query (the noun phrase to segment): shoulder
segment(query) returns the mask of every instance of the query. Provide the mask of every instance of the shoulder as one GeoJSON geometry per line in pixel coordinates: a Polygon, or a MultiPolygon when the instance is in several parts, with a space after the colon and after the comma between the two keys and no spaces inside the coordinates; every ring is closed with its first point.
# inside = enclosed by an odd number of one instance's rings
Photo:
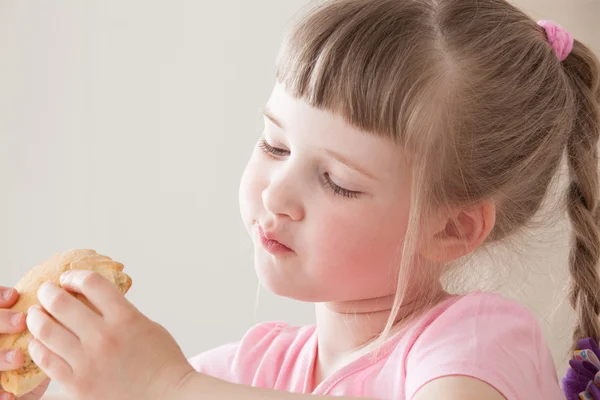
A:
{"type": "Polygon", "coordinates": [[[445,325],[460,326],[457,330],[483,331],[495,335],[504,330],[520,329],[528,336],[540,337],[541,331],[538,321],[531,311],[517,302],[506,298],[502,295],[478,291],[460,297],[446,309],[429,325],[428,329],[432,330],[445,325]]]}
{"type": "Polygon", "coordinates": [[[199,372],[231,382],[250,384],[258,373],[268,374],[267,367],[276,370],[283,361],[287,355],[293,355],[295,348],[298,353],[309,340],[315,330],[313,326],[293,326],[280,322],[264,322],[256,325],[246,332],[240,341],[224,345],[207,351],[189,359],[190,364],[199,372]]]}
{"type": "Polygon", "coordinates": [[[535,316],[529,309],[514,301],[497,294],[477,291],[463,296],[453,298],[443,303],[429,315],[425,317],[419,330],[415,345],[422,343],[430,338],[438,338],[440,334],[449,339],[453,337],[462,338],[469,335],[478,335],[470,338],[483,338],[503,336],[507,340],[518,339],[527,345],[534,344],[536,348],[544,343],[541,327],[535,316]]]}
{"type": "Polygon", "coordinates": [[[547,399],[560,398],[561,394],[554,364],[543,335],[541,327],[532,312],[518,303],[497,294],[481,292],[474,292],[448,302],[427,318],[417,333],[407,357],[407,392],[414,394],[423,386],[439,378],[455,376],[470,377],[488,384],[507,398],[526,398],[530,392],[534,398],[544,392],[547,399]]]}
{"type": "Polygon", "coordinates": [[[490,346],[495,348],[509,342],[515,346],[525,347],[536,352],[543,352],[545,344],[541,327],[535,316],[530,310],[518,303],[498,294],[478,291],[462,296],[454,296],[439,304],[414,323],[410,329],[410,353],[414,356],[431,343],[444,344],[454,343],[459,348],[466,346],[477,346],[479,350],[485,350],[480,346],[490,346]],[[502,342],[497,342],[498,338],[502,338],[502,342]]]}

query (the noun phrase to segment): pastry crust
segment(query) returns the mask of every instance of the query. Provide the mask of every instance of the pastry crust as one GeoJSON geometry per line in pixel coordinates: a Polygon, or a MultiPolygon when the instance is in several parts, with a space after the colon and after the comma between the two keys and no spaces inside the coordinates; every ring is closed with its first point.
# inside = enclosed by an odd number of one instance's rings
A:
{"type": "MultiPolygon", "coordinates": [[[[84,250],[76,249],[56,254],[49,259],[36,266],[25,275],[14,288],[20,293],[19,301],[9,310],[17,312],[26,312],[31,306],[40,305],[37,296],[38,289],[45,281],[50,281],[60,286],[59,280],[62,273],[68,270],[91,270],[97,272],[106,278],[117,287],[121,293],[125,294],[131,286],[132,282],[131,278],[123,272],[123,264],[117,262],[108,257],[98,254],[93,250],[84,250]]],[[[0,348],[22,349],[25,357],[25,364],[17,370],[1,372],[0,382],[4,391],[9,392],[18,397],[33,390],[47,378],[46,374],[41,371],[30,358],[28,351],[28,341],[31,335],[27,329],[24,333],[0,335],[0,348]]],[[[98,312],[81,294],[74,295],[91,308],[98,312]]]]}

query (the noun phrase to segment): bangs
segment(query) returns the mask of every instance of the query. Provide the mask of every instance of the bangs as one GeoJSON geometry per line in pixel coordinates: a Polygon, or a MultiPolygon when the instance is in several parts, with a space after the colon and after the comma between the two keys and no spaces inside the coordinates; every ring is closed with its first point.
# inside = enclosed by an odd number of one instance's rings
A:
{"type": "MultiPolygon", "coordinates": [[[[434,12],[427,3],[404,1],[345,1],[330,2],[314,6],[297,21],[284,39],[276,64],[276,78],[286,89],[291,96],[302,99],[313,107],[340,115],[350,124],[362,130],[392,139],[401,143],[405,141],[404,133],[413,128],[419,114],[425,114],[423,98],[434,93],[433,89],[441,74],[438,66],[443,55],[441,51],[435,51],[436,33],[430,22],[434,12]]],[[[430,108],[427,115],[432,116],[430,108]]]]}

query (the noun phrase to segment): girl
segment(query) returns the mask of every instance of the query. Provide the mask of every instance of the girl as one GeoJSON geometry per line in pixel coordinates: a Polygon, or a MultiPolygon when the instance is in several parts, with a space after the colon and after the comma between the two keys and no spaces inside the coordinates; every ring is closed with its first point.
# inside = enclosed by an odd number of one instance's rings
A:
{"type": "MultiPolygon", "coordinates": [[[[255,267],[262,283],[277,294],[316,304],[316,326],[294,327],[272,322],[255,326],[239,341],[186,360],[169,333],[142,315],[100,276],[81,271],[62,276],[64,288],[84,294],[102,313],[99,317],[56,286],[45,284],[38,294],[44,309],[30,309],[26,324],[36,338],[30,345],[31,358],[67,393],[78,399],[304,399],[310,395],[383,399],[564,399],[539,323],[524,308],[497,295],[476,292],[461,296],[445,292],[440,279],[458,260],[491,243],[501,241],[526,226],[541,204],[565,152],[571,173],[566,205],[573,227],[570,300],[578,317],[573,339],[599,338],[600,284],[597,273],[599,255],[597,146],[600,130],[598,59],[582,44],[553,22],[535,22],[505,0],[331,0],[314,7],[299,20],[285,39],[276,66],[276,84],[264,111],[265,129],[248,164],[240,188],[240,212],[255,245],[255,267]]],[[[581,361],[577,371],[570,371],[567,396],[592,396],[593,363],[581,361]]],[[[591,351],[576,353],[595,362],[591,351]]],[[[10,294],[5,306],[13,303],[17,294],[10,294]]]]}

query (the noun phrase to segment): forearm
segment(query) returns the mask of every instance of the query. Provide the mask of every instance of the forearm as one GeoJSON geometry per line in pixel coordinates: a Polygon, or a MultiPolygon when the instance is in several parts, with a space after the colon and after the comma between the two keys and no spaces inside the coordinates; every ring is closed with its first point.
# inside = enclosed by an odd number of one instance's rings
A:
{"type": "Polygon", "coordinates": [[[50,394],[46,394],[40,399],[43,400],[73,400],[73,399],[64,394],[60,393],[54,393],[50,394]]]}
{"type": "MultiPolygon", "coordinates": [[[[234,384],[198,373],[194,373],[189,375],[179,388],[177,400],[215,400],[219,399],[238,400],[322,400],[329,399],[329,396],[292,393],[252,387],[243,385],[234,384]]],[[[348,397],[336,397],[336,399],[344,400],[357,399],[348,397]]]]}

